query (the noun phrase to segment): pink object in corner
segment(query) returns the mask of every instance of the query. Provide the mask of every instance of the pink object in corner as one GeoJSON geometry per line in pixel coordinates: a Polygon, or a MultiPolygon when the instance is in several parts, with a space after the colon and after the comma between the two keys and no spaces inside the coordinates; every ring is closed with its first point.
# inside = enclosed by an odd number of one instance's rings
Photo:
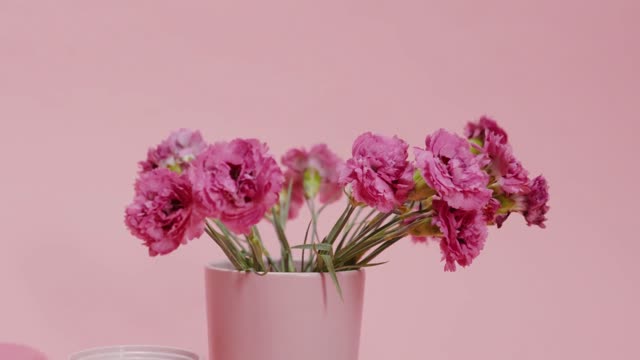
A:
{"type": "Polygon", "coordinates": [[[358,356],[364,292],[365,274],[363,270],[336,273],[342,289],[344,302],[340,297],[329,275],[317,273],[269,273],[263,276],[252,273],[240,272],[223,267],[210,266],[205,269],[209,351],[210,360],[242,360],[251,359],[274,360],[296,359],[315,360],[357,360],[358,356]]]}
{"type": "Polygon", "coordinates": [[[5,360],[5,359],[9,360],[47,360],[46,356],[37,350],[24,345],[15,344],[9,343],[0,343],[0,359],[5,360]]]}

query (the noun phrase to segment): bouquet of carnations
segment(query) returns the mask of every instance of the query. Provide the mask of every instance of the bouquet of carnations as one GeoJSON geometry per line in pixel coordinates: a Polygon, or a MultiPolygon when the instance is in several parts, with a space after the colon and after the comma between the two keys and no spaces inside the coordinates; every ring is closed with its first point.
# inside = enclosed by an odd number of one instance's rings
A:
{"type": "Polygon", "coordinates": [[[285,153],[279,166],[265,144],[255,139],[243,139],[207,144],[199,132],[183,129],[176,131],[159,145],[149,150],[136,182],[134,200],[126,209],[125,222],[133,235],[143,240],[151,256],[167,254],[205,233],[213,239],[236,269],[262,274],[268,272],[327,272],[335,276],[335,272],[379,265],[375,260],[385,250],[402,239],[410,237],[417,243],[432,241],[439,243],[445,271],[455,271],[457,266],[469,266],[483,249],[489,224],[500,227],[513,212],[522,214],[528,224],[544,228],[548,206],[548,184],[543,176],[532,178],[514,155],[505,131],[489,118],[484,117],[467,125],[463,137],[441,129],[426,137],[424,146],[413,148],[414,158],[410,160],[408,143],[397,137],[389,137],[368,132],[361,135],[354,141],[351,158],[344,162],[323,143],[309,148],[294,148],[285,153]],[[347,200],[344,210],[327,233],[318,233],[318,221],[326,206],[339,200],[344,194],[347,200]],[[292,245],[286,233],[287,222],[296,217],[305,205],[311,215],[304,234],[294,237],[302,242],[292,245]],[[277,259],[267,250],[257,226],[262,220],[271,223],[281,246],[277,259]]]}

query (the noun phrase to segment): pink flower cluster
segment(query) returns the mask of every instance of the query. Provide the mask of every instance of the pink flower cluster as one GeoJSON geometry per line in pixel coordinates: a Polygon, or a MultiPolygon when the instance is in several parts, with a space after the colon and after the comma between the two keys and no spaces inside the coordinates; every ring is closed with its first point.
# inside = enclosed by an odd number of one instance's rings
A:
{"type": "Polygon", "coordinates": [[[141,163],[142,171],[136,183],[134,200],[126,209],[125,222],[133,235],[143,240],[152,256],[166,254],[203,233],[205,218],[217,218],[233,231],[240,233],[248,233],[251,227],[260,221],[278,200],[284,177],[274,158],[267,153],[267,146],[254,139],[242,139],[206,145],[199,133],[183,129],[174,133],[156,148],[149,151],[147,159],[141,163]]]}
{"type": "Polygon", "coordinates": [[[291,183],[291,200],[289,218],[295,217],[307,198],[318,196],[320,203],[325,204],[335,202],[341,197],[343,189],[338,180],[345,163],[324,144],[315,145],[308,151],[302,148],[291,149],[281,158],[286,170],[284,174],[273,157],[269,155],[267,146],[255,139],[239,139],[207,145],[199,132],[181,129],[173,133],[156,147],[149,150],[146,159],[140,163],[141,173],[136,183],[134,200],[125,211],[125,223],[133,235],[143,240],[151,256],[168,254],[186,242],[203,234],[205,218],[219,219],[231,231],[242,234],[248,234],[253,226],[263,219],[278,202],[282,191],[291,183]],[[306,191],[317,182],[317,194],[306,191]]]}
{"type": "Polygon", "coordinates": [[[411,232],[415,242],[424,242],[428,237],[439,241],[446,271],[455,271],[456,265],[469,266],[482,250],[487,236],[487,225],[497,224],[499,228],[513,211],[523,214],[528,225],[537,225],[544,228],[545,216],[548,210],[548,184],[543,176],[530,180],[528,173],[514,155],[505,131],[489,118],[483,117],[477,122],[470,122],[465,129],[466,139],[442,129],[426,137],[425,148],[415,148],[415,166],[408,160],[407,145],[400,139],[365,133],[356,140],[353,147],[353,157],[347,161],[345,170],[341,173],[340,184],[351,186],[351,195],[354,200],[376,208],[382,212],[398,211],[399,207],[406,203],[409,193],[418,186],[413,177],[415,168],[429,191],[422,189],[422,193],[435,194],[419,201],[409,202],[413,206],[431,206],[433,217],[426,234],[422,235],[415,229],[411,232]],[[433,235],[433,227],[440,230],[438,234],[433,235]]]}
{"type": "Polygon", "coordinates": [[[499,228],[511,212],[519,212],[523,214],[528,225],[536,225],[544,229],[546,219],[545,215],[549,209],[548,202],[549,198],[547,181],[542,175],[533,179],[529,179],[528,172],[516,158],[509,143],[506,132],[498,126],[496,122],[483,116],[477,123],[469,123],[466,128],[465,133],[472,143],[475,150],[479,151],[486,164],[485,169],[494,181],[490,186],[493,191],[493,203],[486,205],[497,209],[493,211],[485,211],[485,214],[494,214],[493,218],[488,221],[495,222],[499,228]],[[500,208],[494,203],[498,200],[500,208]]]}
{"type": "Polygon", "coordinates": [[[353,143],[352,156],[345,162],[322,143],[309,148],[292,148],[281,157],[284,172],[269,153],[266,145],[255,139],[243,139],[207,144],[199,132],[183,129],[176,131],[154,148],[149,149],[146,160],[140,162],[141,171],[135,185],[135,196],[125,213],[125,222],[132,234],[143,240],[151,256],[170,253],[186,242],[201,235],[207,218],[216,219],[234,233],[249,234],[254,226],[272,211],[281,211],[286,199],[290,199],[288,218],[296,217],[305,203],[314,211],[316,198],[322,205],[337,202],[345,191],[352,206],[369,206],[382,213],[395,213],[407,230],[401,235],[410,234],[417,243],[432,239],[439,242],[446,272],[470,265],[483,249],[487,236],[487,225],[502,226],[512,213],[521,213],[528,225],[545,226],[549,197],[547,180],[541,176],[532,178],[514,154],[506,132],[492,119],[483,116],[479,121],[467,124],[463,137],[441,129],[427,136],[423,147],[414,148],[415,159],[409,159],[408,143],[397,137],[389,137],[368,132],[361,134],[353,143]]]}

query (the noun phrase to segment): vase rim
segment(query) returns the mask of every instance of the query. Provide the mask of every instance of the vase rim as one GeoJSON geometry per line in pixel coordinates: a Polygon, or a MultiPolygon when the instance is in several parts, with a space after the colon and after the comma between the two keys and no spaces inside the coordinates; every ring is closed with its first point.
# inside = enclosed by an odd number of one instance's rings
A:
{"type": "Polygon", "coordinates": [[[160,356],[164,359],[185,360],[196,360],[200,359],[198,355],[190,351],[179,348],[167,346],[145,345],[117,345],[113,346],[101,346],[87,349],[74,353],[69,356],[69,360],[98,359],[107,358],[111,356],[126,356],[122,359],[127,359],[131,356],[135,356],[136,360],[141,354],[147,356],[151,355],[160,356]]]}
{"type": "MultiPolygon", "coordinates": [[[[216,261],[205,264],[205,269],[214,271],[241,274],[255,274],[247,271],[242,271],[235,269],[229,261],[216,261]]],[[[255,275],[261,276],[304,277],[315,277],[324,275],[329,273],[327,272],[298,272],[269,272],[263,275],[255,275]]],[[[355,275],[364,272],[363,268],[355,270],[349,270],[339,271],[335,273],[344,276],[355,275]]],[[[295,261],[296,266],[300,262],[295,261]]]]}

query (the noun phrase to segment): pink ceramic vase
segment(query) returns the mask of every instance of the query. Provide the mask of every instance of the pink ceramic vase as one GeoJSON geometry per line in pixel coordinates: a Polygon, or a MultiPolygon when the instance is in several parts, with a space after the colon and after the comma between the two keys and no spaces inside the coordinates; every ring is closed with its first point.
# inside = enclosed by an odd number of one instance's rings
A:
{"type": "Polygon", "coordinates": [[[263,276],[232,270],[227,266],[211,266],[205,269],[210,360],[357,360],[358,356],[364,292],[365,274],[363,270],[336,273],[344,295],[342,301],[329,275],[321,273],[269,273],[263,276]]]}

